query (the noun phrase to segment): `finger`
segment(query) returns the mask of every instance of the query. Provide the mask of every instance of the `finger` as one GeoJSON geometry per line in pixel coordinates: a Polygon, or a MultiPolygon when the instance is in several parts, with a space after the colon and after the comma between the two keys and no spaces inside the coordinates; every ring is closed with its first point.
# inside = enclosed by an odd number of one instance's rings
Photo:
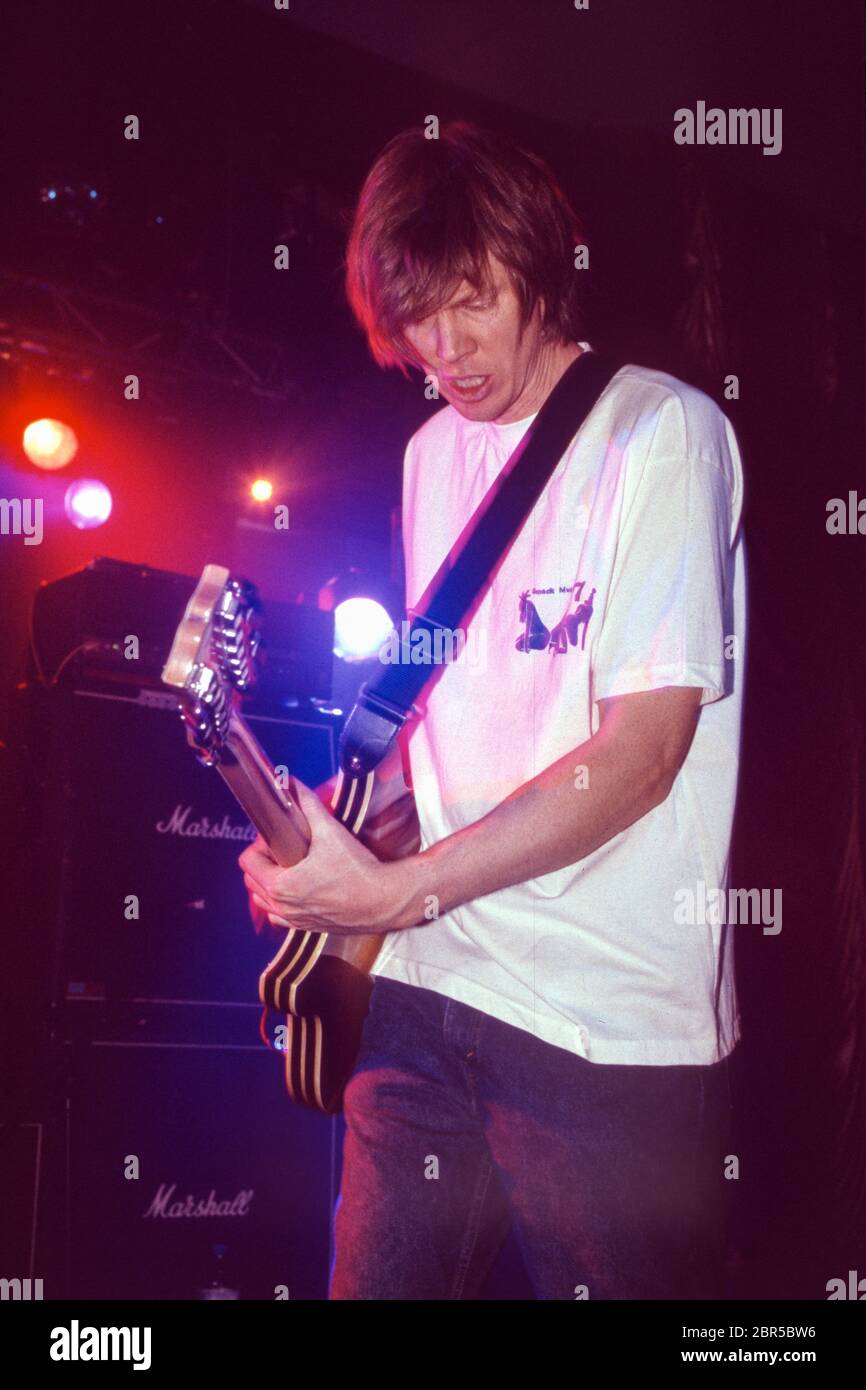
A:
{"type": "MultiPolygon", "coordinates": [[[[310,825],[313,837],[309,853],[312,858],[323,850],[339,843],[342,853],[356,853],[365,858],[369,853],[351,833],[346,825],[329,808],[325,806],[315,792],[308,788],[302,783],[297,783],[297,805],[306,816],[310,825]]],[[[295,866],[291,872],[296,873],[300,866],[295,866]]]]}
{"type": "Polygon", "coordinates": [[[309,821],[318,823],[320,825],[334,820],[333,815],[317,794],[297,778],[293,776],[291,780],[294,797],[298,805],[309,821]]]}
{"type": "Polygon", "coordinates": [[[238,859],[238,863],[241,868],[247,871],[261,870],[265,868],[280,867],[263,840],[258,840],[243,851],[238,859]]]}
{"type": "Polygon", "coordinates": [[[244,883],[249,891],[257,891],[265,895],[273,892],[278,882],[278,876],[284,871],[277,865],[265,859],[255,863],[244,863],[244,883]]]}
{"type": "Polygon", "coordinates": [[[245,873],[243,879],[245,887],[250,895],[256,895],[260,897],[267,897],[267,886],[261,882],[261,880],[245,873]]]}

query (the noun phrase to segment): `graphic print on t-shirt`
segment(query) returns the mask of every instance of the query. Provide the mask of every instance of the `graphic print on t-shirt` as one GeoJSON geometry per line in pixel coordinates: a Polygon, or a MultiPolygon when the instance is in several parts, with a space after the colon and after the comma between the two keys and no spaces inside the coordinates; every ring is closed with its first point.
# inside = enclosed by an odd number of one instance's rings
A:
{"type": "Polygon", "coordinates": [[[588,625],[593,613],[593,605],[596,589],[592,589],[587,599],[581,599],[587,581],[579,580],[572,586],[527,589],[521,593],[519,601],[519,620],[524,629],[515,642],[516,650],[522,652],[549,650],[557,654],[567,653],[569,645],[577,646],[580,637],[580,650],[584,651],[588,625]],[[539,613],[537,603],[530,595],[537,595],[539,604],[541,595],[552,595],[558,593],[573,593],[575,608],[552,627],[548,628],[539,613]]]}

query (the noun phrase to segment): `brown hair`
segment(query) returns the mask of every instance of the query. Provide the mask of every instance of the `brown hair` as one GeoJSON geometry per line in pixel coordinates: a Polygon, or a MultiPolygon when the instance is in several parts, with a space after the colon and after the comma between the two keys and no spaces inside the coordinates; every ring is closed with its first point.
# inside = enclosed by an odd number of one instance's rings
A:
{"type": "Polygon", "coordinates": [[[407,376],[406,363],[415,359],[401,329],[442,307],[463,279],[481,292],[489,287],[488,257],[492,255],[506,266],[520,304],[522,325],[526,325],[539,301],[543,301],[543,329],[548,340],[575,341],[582,333],[573,248],[583,240],[578,219],[546,163],[503,136],[466,122],[450,122],[441,128],[438,139],[427,139],[422,128],[411,128],[392,138],[379,155],[365,180],[353,219],[346,255],[346,290],[352,310],[366,334],[373,357],[382,367],[397,366],[407,376]]]}

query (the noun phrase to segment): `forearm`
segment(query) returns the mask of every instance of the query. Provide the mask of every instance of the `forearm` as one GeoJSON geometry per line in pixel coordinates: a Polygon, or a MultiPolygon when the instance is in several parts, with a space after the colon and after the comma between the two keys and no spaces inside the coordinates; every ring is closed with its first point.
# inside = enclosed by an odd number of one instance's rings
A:
{"type": "Polygon", "coordinates": [[[482,896],[578,862],[646,814],[666,797],[670,786],[661,768],[629,748],[597,734],[515,791],[485,817],[405,861],[404,905],[400,923],[407,927],[430,919],[429,904],[434,899],[437,915],[482,896]]]}
{"type": "MultiPolygon", "coordinates": [[[[699,716],[703,687],[661,687],[599,700],[599,732],[511,794],[483,819],[423,851],[393,862],[382,862],[322,806],[320,798],[299,782],[298,798],[313,830],[309,853],[297,864],[284,869],[254,845],[239,858],[248,885],[273,924],[311,931],[342,934],[385,933],[419,925],[466,902],[579,862],[666,800],[687,753],[699,716]]],[[[411,803],[406,786],[393,779],[386,801],[398,822],[411,803]]]]}

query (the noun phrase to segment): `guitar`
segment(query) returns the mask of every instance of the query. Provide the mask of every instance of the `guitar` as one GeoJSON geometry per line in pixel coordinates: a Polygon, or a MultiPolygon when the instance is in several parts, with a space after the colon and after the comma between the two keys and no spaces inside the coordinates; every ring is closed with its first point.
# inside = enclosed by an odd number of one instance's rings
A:
{"type": "MultiPolygon", "coordinates": [[[[311,838],[309,824],[240,714],[241,698],[254,684],[261,637],[258,625],[259,602],[253,587],[217,565],[207,565],[183,615],[162,673],[162,682],[177,692],[188,741],[202,764],[216,768],[280,865],[289,868],[306,856],[311,838]]],[[[265,1009],[286,1015],[285,1082],[292,1100],[324,1113],[334,1113],[341,1108],[343,1090],[355,1063],[372,987],[370,973],[385,937],[378,935],[339,936],[289,929],[279,951],[261,974],[258,994],[265,1009]]],[[[329,808],[352,833],[359,836],[369,809],[376,773],[354,778],[339,772],[329,808]]]]}

